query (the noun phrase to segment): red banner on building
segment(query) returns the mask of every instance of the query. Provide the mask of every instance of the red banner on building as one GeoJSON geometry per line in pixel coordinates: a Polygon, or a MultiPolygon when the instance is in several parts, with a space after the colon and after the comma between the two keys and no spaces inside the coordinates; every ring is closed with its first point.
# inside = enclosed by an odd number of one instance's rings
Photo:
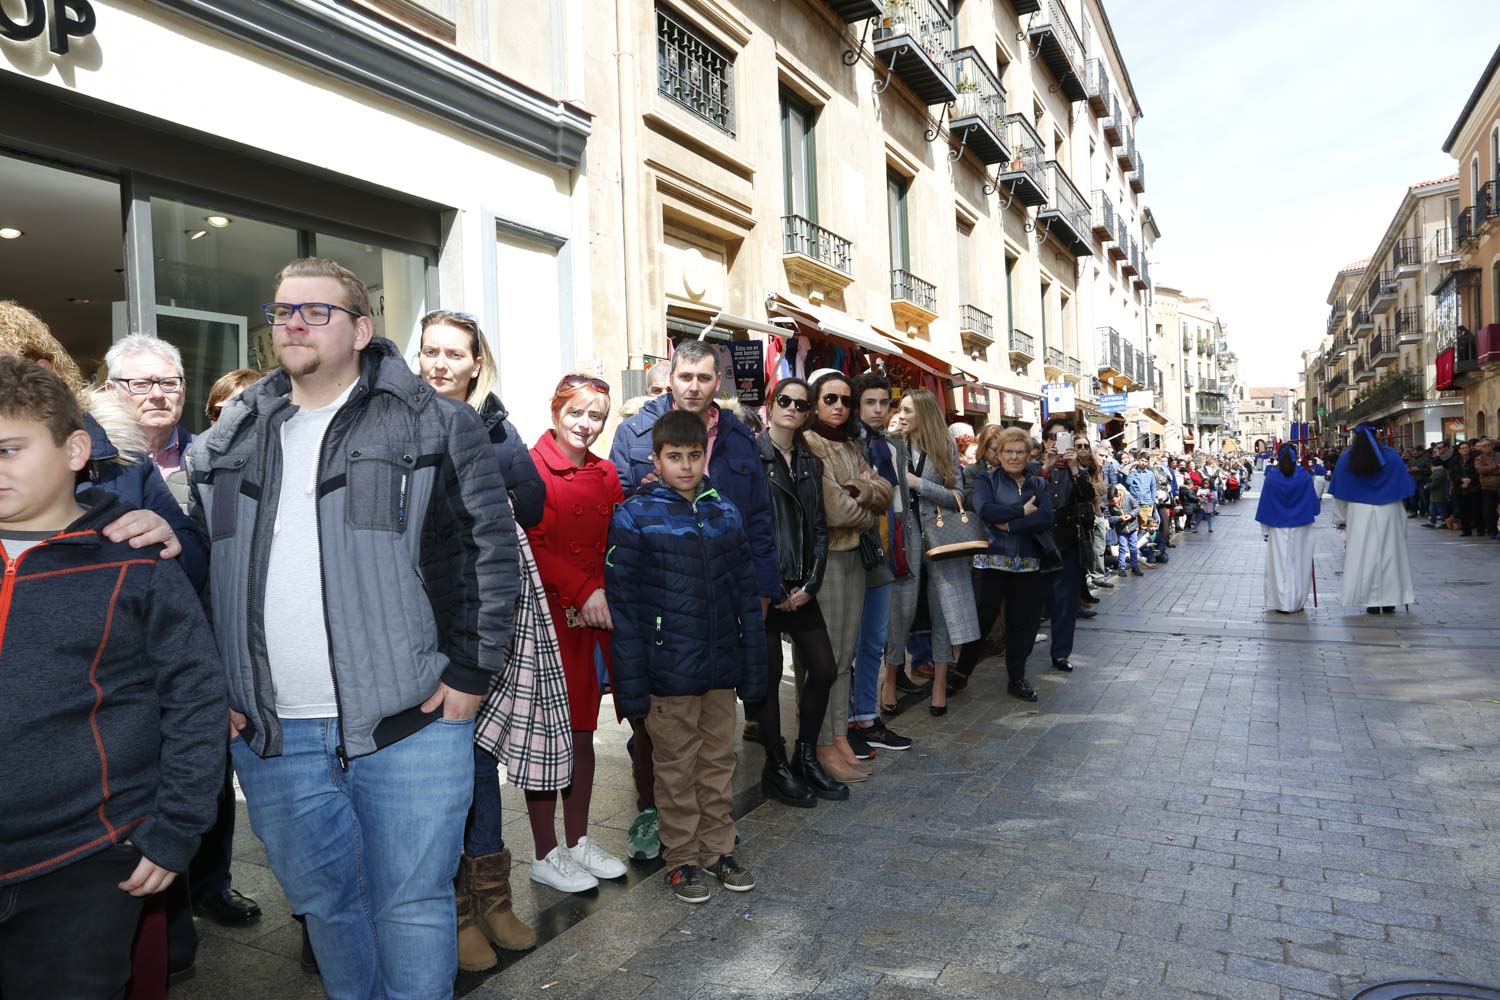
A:
{"type": "Polygon", "coordinates": [[[1450,388],[1453,384],[1455,360],[1455,348],[1451,346],[1438,353],[1435,360],[1436,368],[1435,389],[1442,390],[1450,388]]]}

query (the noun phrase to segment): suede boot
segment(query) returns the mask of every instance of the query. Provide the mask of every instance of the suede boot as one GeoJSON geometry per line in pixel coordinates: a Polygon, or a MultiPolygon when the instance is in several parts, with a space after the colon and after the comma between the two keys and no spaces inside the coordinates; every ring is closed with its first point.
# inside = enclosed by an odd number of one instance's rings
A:
{"type": "Polygon", "coordinates": [[[471,861],[467,856],[462,856],[455,884],[455,892],[458,930],[458,962],[461,970],[471,972],[487,971],[497,965],[497,957],[479,925],[476,901],[470,886],[471,861]]]}
{"type": "Polygon", "coordinates": [[[463,857],[460,868],[467,866],[469,887],[474,896],[479,926],[490,943],[505,951],[525,951],[537,944],[536,932],[517,918],[512,910],[510,880],[512,855],[508,849],[495,854],[473,858],[463,857]]]}

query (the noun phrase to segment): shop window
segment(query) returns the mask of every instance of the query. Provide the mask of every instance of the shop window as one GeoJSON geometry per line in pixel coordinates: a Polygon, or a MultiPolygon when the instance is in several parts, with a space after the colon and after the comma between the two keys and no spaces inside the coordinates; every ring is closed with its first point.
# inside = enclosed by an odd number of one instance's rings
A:
{"type": "MultiPolygon", "coordinates": [[[[271,368],[277,364],[270,329],[261,306],[274,295],[274,277],[287,262],[308,254],[332,258],[355,272],[368,287],[375,335],[389,338],[404,350],[425,308],[426,261],[423,257],[229,213],[213,207],[154,197],[151,202],[157,334],[177,346],[183,357],[188,389],[183,421],[194,431],[202,429],[204,399],[216,378],[238,367],[271,368]]],[[[124,336],[122,311],[116,323],[115,336],[124,336]]]]}
{"type": "Polygon", "coordinates": [[[733,57],[690,25],[678,15],[663,5],[657,5],[658,88],[660,93],[731,137],[735,136],[733,57]]]}

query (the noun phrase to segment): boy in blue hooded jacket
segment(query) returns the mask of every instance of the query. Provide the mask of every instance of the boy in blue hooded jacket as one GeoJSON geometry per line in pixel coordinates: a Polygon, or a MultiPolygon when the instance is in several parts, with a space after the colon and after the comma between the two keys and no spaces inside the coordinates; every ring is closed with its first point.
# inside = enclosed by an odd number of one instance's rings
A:
{"type": "Polygon", "coordinates": [[[754,877],[732,857],[735,838],[730,789],[735,763],[732,741],[736,722],[735,693],[751,708],[765,699],[765,636],[760,598],[754,584],[753,557],[739,509],[719,496],[704,477],[709,442],[702,420],[692,413],[673,411],[661,417],[651,429],[655,482],[643,485],[621,504],[612,521],[606,565],[606,595],[613,619],[612,674],[617,709],[625,718],[644,720],[652,741],[662,852],[675,896],[686,903],[702,903],[709,898],[705,870],[731,891],[753,890],[754,877]]]}

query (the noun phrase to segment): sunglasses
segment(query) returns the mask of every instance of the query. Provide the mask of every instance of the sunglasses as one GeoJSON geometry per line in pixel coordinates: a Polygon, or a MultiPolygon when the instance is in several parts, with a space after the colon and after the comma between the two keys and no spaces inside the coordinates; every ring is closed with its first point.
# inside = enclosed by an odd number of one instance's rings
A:
{"type": "Polygon", "coordinates": [[[852,408],[854,401],[852,395],[842,395],[830,392],[824,394],[821,398],[822,403],[828,406],[832,406],[840,402],[846,408],[852,408]]]}
{"type": "Polygon", "coordinates": [[[587,384],[597,391],[606,395],[611,392],[609,384],[601,379],[581,374],[571,374],[563,377],[558,384],[558,390],[567,387],[571,388],[582,386],[587,384]]]}
{"type": "Polygon", "coordinates": [[[805,399],[800,399],[792,397],[786,394],[777,394],[774,398],[776,405],[782,409],[793,408],[799,413],[806,413],[810,408],[810,402],[805,399]]]}

